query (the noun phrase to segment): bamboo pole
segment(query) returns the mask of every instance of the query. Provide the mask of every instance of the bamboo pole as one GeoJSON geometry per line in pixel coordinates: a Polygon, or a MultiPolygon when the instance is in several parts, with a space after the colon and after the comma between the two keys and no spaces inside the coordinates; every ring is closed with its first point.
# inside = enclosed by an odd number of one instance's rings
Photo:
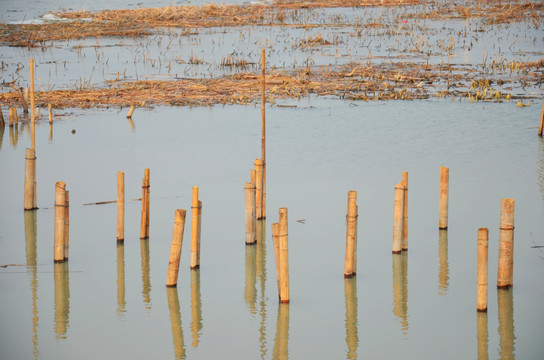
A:
{"type": "Polygon", "coordinates": [[[501,199],[501,206],[500,228],[499,239],[499,259],[498,264],[497,287],[502,288],[511,287],[513,284],[513,263],[514,241],[514,213],[515,199],[501,199]]]}
{"type": "Polygon", "coordinates": [[[440,195],[439,218],[439,229],[448,229],[448,209],[449,187],[449,168],[444,167],[440,167],[440,195]]]}
{"type": "Polygon", "coordinates": [[[287,208],[279,208],[279,222],[280,226],[279,233],[279,246],[280,278],[280,303],[289,303],[290,299],[289,278],[288,248],[288,225],[287,208]]]}
{"type": "Polygon", "coordinates": [[[61,181],[58,181],[55,186],[55,213],[54,236],[54,262],[60,262],[64,261],[64,251],[65,229],[65,205],[66,207],[65,183],[61,181]]]}
{"type": "Polygon", "coordinates": [[[134,112],[136,107],[135,105],[131,105],[131,106],[126,116],[126,117],[130,119],[130,117],[131,119],[134,112]]]}
{"type": "Polygon", "coordinates": [[[481,228],[478,230],[477,251],[477,311],[487,311],[487,302],[488,268],[488,228],[481,228]]]}
{"type": "Polygon", "coordinates": [[[262,209],[263,203],[263,169],[264,163],[262,159],[255,159],[255,169],[256,199],[256,216],[257,220],[262,219],[263,217],[263,207],[262,209]]]}
{"type": "Polygon", "coordinates": [[[266,128],[265,109],[266,105],[265,86],[266,79],[265,78],[265,73],[266,63],[265,50],[263,47],[261,55],[262,60],[261,73],[261,118],[262,136],[261,140],[262,154],[263,167],[262,172],[262,192],[261,211],[260,218],[265,219],[266,217],[266,150],[266,128]]]}
{"type": "Polygon", "coordinates": [[[11,107],[9,107],[9,126],[12,127],[15,125],[15,117],[14,112],[15,108],[11,107]]]}
{"type": "Polygon", "coordinates": [[[69,248],[69,191],[65,191],[65,220],[64,224],[65,228],[64,233],[64,260],[68,260],[69,248]]]}
{"type": "Polygon", "coordinates": [[[408,251],[408,172],[402,172],[402,178],[403,178],[402,182],[404,189],[403,212],[402,234],[401,243],[401,247],[402,251],[408,251]]]}
{"type": "Polygon", "coordinates": [[[35,179],[32,177],[36,174],[34,170],[36,158],[34,149],[28,148],[25,151],[25,175],[24,198],[24,210],[31,210],[35,209],[34,196],[34,185],[35,179]]]}
{"type": "Polygon", "coordinates": [[[149,198],[150,176],[150,172],[147,167],[144,171],[144,177],[142,181],[142,204],[141,221],[140,238],[145,239],[149,238],[149,198]]]}
{"type": "Polygon", "coordinates": [[[346,229],[346,237],[345,260],[344,277],[347,278],[351,277],[355,275],[354,266],[356,242],[357,212],[357,192],[352,190],[348,192],[348,200],[346,220],[347,224],[346,229]]]}
{"type": "Polygon", "coordinates": [[[185,221],[186,211],[182,209],[177,209],[175,212],[174,228],[173,233],[171,247],[169,263],[167,276],[166,285],[173,287],[177,285],[178,276],[179,272],[179,267],[182,248],[184,228],[185,221]]]}
{"type": "Polygon", "coordinates": [[[35,105],[34,82],[34,59],[30,57],[30,99],[31,127],[31,139],[32,147],[34,150],[36,149],[35,144],[35,105]]]}
{"type": "Polygon", "coordinates": [[[404,198],[404,188],[402,182],[395,186],[394,212],[393,236],[393,240],[392,253],[400,253],[402,249],[401,244],[403,229],[402,230],[403,220],[404,198]]]}
{"type": "Polygon", "coordinates": [[[199,268],[200,266],[200,262],[201,234],[201,228],[202,208],[202,201],[199,200],[198,205],[198,223],[197,242],[197,261],[199,268]]]}
{"type": "Polygon", "coordinates": [[[198,250],[199,220],[199,204],[198,193],[199,189],[198,186],[193,186],[192,193],[192,216],[191,239],[190,269],[196,269],[200,267],[198,250]]]}
{"type": "Polygon", "coordinates": [[[245,195],[245,212],[246,234],[246,245],[255,244],[256,242],[256,223],[255,219],[256,215],[255,210],[255,188],[254,184],[246,182],[244,187],[245,195]]]}
{"type": "Polygon", "coordinates": [[[117,174],[117,241],[120,242],[124,241],[124,234],[125,212],[125,189],[124,172],[118,171],[117,174]]]}
{"type": "Polygon", "coordinates": [[[276,271],[278,291],[278,297],[280,296],[281,288],[280,280],[281,280],[280,260],[279,243],[280,224],[278,223],[273,223],[272,226],[272,235],[273,245],[275,257],[276,271]]]}
{"type": "Polygon", "coordinates": [[[540,122],[538,135],[539,135],[541,138],[543,134],[544,122],[544,97],[543,99],[542,107],[541,111],[540,122]]]}
{"type": "Polygon", "coordinates": [[[52,124],[53,122],[52,105],[50,104],[48,104],[48,109],[49,123],[52,124]]]}

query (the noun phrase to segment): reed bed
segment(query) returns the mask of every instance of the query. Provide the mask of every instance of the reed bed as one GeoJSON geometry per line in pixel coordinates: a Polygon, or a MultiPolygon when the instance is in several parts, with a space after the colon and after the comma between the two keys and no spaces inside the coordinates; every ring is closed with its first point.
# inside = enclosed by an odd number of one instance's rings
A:
{"type": "MultiPolygon", "coordinates": [[[[544,70],[544,60],[539,62],[519,64],[511,63],[510,71],[516,68],[524,74],[506,76],[504,72],[489,73],[475,68],[449,65],[428,65],[417,63],[348,64],[332,69],[328,67],[310,67],[289,71],[270,71],[266,77],[267,102],[273,105],[280,99],[305,97],[312,95],[364,101],[409,100],[448,97],[455,99],[465,98],[472,102],[477,101],[501,101],[519,99],[531,99],[530,95],[517,95],[508,91],[521,77],[529,84],[542,84],[542,74],[544,70]]],[[[36,105],[41,107],[51,103],[54,108],[72,107],[76,108],[119,107],[164,105],[179,106],[211,106],[217,104],[245,104],[258,103],[260,99],[260,78],[258,72],[244,72],[215,79],[189,78],[172,81],[161,81],[157,80],[117,82],[113,83],[107,88],[93,89],[41,91],[36,94],[36,105]]],[[[0,103],[15,106],[21,101],[17,92],[0,93],[0,103]]]]}

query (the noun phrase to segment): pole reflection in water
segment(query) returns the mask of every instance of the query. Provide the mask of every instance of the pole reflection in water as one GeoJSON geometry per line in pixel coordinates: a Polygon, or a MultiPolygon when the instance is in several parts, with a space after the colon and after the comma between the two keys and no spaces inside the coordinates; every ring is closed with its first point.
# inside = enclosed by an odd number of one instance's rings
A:
{"type": "Polygon", "coordinates": [[[3,141],[4,132],[5,130],[5,126],[0,125],[0,149],[1,149],[3,141]]]}
{"type": "Polygon", "coordinates": [[[449,279],[448,250],[448,234],[447,230],[439,230],[439,276],[438,295],[445,295],[448,293],[449,279]]]}
{"type": "Polygon", "coordinates": [[[15,148],[16,148],[18,140],[18,129],[17,125],[12,125],[14,126],[10,126],[10,142],[14,149],[15,148]]]}
{"type": "Polygon", "coordinates": [[[51,122],[49,125],[49,144],[51,144],[53,140],[53,125],[51,122]]]}
{"type": "Polygon", "coordinates": [[[122,242],[118,242],[117,245],[117,312],[119,317],[123,317],[124,313],[126,312],[125,289],[125,270],[124,249],[124,245],[122,242]]]}
{"type": "MultiPolygon", "coordinates": [[[[36,248],[37,242],[37,217],[36,210],[24,211],[25,232],[26,248],[26,260],[27,272],[31,278],[32,306],[32,339],[34,359],[37,359],[39,354],[38,347],[38,340],[37,331],[39,318],[37,304],[37,290],[38,286],[37,275],[37,252],[36,248]]],[[[0,129],[0,133],[4,130],[0,129]]]]}
{"type": "Polygon", "coordinates": [[[477,311],[477,335],[478,345],[477,350],[478,356],[478,360],[489,360],[488,351],[488,327],[487,312],[477,311]]]}
{"type": "Polygon", "coordinates": [[[173,342],[175,359],[177,360],[186,358],[184,341],[180,309],[177,287],[166,287],[167,294],[168,304],[170,315],[173,342]]]}
{"type": "Polygon", "coordinates": [[[141,239],[141,256],[142,278],[142,291],[143,299],[146,309],[151,310],[151,302],[150,293],[151,289],[150,276],[150,258],[149,243],[149,239],[141,239]]]}
{"type": "Polygon", "coordinates": [[[256,299],[257,295],[256,286],[256,267],[257,247],[256,242],[252,244],[246,244],[245,249],[245,288],[244,297],[251,314],[256,314],[256,299]]]}
{"type": "Polygon", "coordinates": [[[127,120],[132,131],[135,132],[135,125],[131,117],[127,117],[127,120]]]}
{"type": "Polygon", "coordinates": [[[358,336],[358,319],[357,310],[358,306],[356,277],[351,277],[349,278],[344,278],[346,310],[345,321],[346,331],[346,341],[348,349],[347,355],[347,359],[351,360],[353,359],[357,359],[357,350],[359,341],[358,336]]]}
{"type": "Polygon", "coordinates": [[[515,338],[513,307],[513,288],[504,288],[506,289],[501,288],[497,289],[498,315],[498,331],[500,339],[499,342],[499,353],[500,359],[515,359],[515,338]]]}
{"type": "Polygon", "coordinates": [[[258,220],[256,229],[257,233],[256,254],[256,272],[260,287],[259,306],[260,323],[259,330],[259,338],[261,354],[261,358],[264,359],[267,353],[266,334],[266,296],[265,292],[266,288],[266,244],[265,240],[266,236],[266,220],[258,220]]]}
{"type": "Polygon", "coordinates": [[[394,302],[393,311],[394,315],[398,318],[401,323],[403,333],[406,334],[408,329],[407,312],[408,295],[407,280],[408,252],[403,252],[400,254],[393,254],[392,264],[393,262],[393,304],[394,302]]]}
{"type": "Polygon", "coordinates": [[[289,304],[279,303],[278,307],[278,311],[276,327],[276,333],[274,343],[273,356],[273,360],[288,360],[288,349],[289,327],[289,304]]]}
{"type": "Polygon", "coordinates": [[[201,302],[200,281],[200,269],[191,270],[191,305],[192,321],[191,325],[192,333],[192,340],[193,338],[192,347],[198,347],[199,339],[203,325],[202,316],[201,302]]]}
{"type": "Polygon", "coordinates": [[[55,295],[55,330],[58,339],[62,339],[66,338],[67,329],[69,324],[69,311],[70,305],[69,301],[70,297],[69,286],[69,270],[67,260],[60,263],[54,263],[54,273],[55,295]]]}

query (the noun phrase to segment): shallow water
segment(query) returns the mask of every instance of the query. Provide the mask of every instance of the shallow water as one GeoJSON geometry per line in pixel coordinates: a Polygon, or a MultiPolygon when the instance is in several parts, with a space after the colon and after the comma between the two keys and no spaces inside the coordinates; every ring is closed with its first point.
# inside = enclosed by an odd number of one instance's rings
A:
{"type": "Polygon", "coordinates": [[[260,246],[245,246],[243,188],[254,159],[260,156],[260,109],[255,107],[169,108],[136,111],[132,123],[125,118],[125,110],[67,111],[53,125],[51,141],[48,123],[42,119],[36,133],[38,194],[39,211],[23,211],[24,148],[29,146],[29,134],[23,128],[15,145],[10,144],[8,127],[4,131],[0,153],[1,174],[0,239],[0,264],[23,264],[0,269],[0,285],[3,295],[0,317],[0,358],[218,358],[384,358],[444,359],[475,358],[483,351],[491,358],[537,359],[544,349],[539,339],[544,318],[540,306],[544,297],[544,255],[541,248],[544,231],[541,225],[544,201],[544,144],[537,135],[538,107],[517,108],[514,104],[471,104],[443,101],[356,103],[312,98],[293,103],[295,108],[270,107],[267,111],[267,220],[261,223],[266,234],[260,246]],[[201,270],[189,271],[190,222],[186,226],[178,289],[166,289],[165,282],[175,208],[190,208],[191,187],[198,184],[203,205],[201,270]],[[116,205],[82,205],[116,198],[116,171],[125,171],[126,199],[139,198],[143,168],[151,168],[151,239],[139,240],[140,201],[126,202],[126,240],[121,248],[115,241],[116,205]],[[498,252],[499,202],[504,197],[516,198],[514,288],[508,292],[495,289],[498,252]],[[288,207],[291,304],[279,306],[269,226],[278,219],[278,207],[288,207]],[[53,209],[54,183],[62,179],[70,192],[70,257],[67,264],[53,264],[53,209]],[[400,257],[391,254],[393,189],[404,171],[409,171],[409,251],[400,257]],[[347,191],[358,190],[359,219],[358,273],[355,279],[343,279],[347,191]],[[488,314],[476,313],[476,237],[478,227],[490,228],[488,314]],[[450,216],[448,233],[438,231],[439,166],[450,167],[450,216]]]}

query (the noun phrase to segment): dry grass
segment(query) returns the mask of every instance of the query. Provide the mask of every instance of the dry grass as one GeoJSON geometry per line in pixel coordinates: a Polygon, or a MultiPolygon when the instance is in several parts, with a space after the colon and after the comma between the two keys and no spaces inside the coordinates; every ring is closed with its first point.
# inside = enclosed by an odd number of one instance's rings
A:
{"type": "MultiPolygon", "coordinates": [[[[506,77],[504,72],[499,72],[495,75],[476,70],[470,67],[457,67],[446,65],[423,65],[415,63],[364,64],[352,64],[340,67],[332,71],[326,67],[302,69],[288,73],[276,71],[266,75],[267,102],[274,103],[281,98],[299,98],[310,95],[325,96],[354,100],[405,100],[424,99],[434,97],[463,97],[473,101],[499,101],[516,98],[504,90],[521,79],[528,84],[541,84],[543,79],[544,61],[541,60],[533,63],[516,63],[506,64],[505,69],[511,73],[506,77]]],[[[78,108],[113,107],[123,107],[135,104],[183,106],[209,106],[217,104],[247,104],[260,102],[259,74],[255,73],[243,73],[216,79],[184,79],[176,81],[152,81],[118,82],[112,83],[111,87],[103,89],[63,90],[38,92],[36,102],[38,106],[45,106],[50,103],[56,108],[71,107],[78,108]]],[[[20,100],[17,93],[0,93],[0,103],[16,106],[20,100]]]]}

